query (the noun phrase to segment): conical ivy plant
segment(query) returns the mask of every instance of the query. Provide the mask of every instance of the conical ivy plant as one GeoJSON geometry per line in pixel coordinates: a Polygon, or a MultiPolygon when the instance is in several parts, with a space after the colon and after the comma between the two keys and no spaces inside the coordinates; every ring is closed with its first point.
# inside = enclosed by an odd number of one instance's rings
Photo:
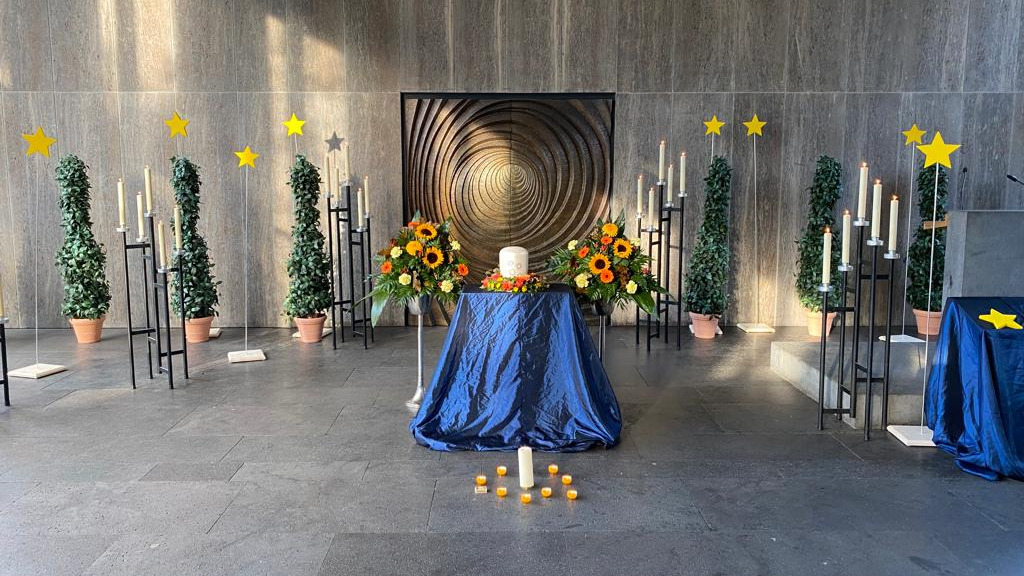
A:
{"type": "Polygon", "coordinates": [[[842,169],[840,161],[823,154],[818,159],[812,185],[808,188],[809,198],[807,223],[802,236],[796,241],[798,249],[796,284],[797,295],[802,306],[813,312],[820,312],[822,296],[818,289],[822,282],[823,234],[826,227],[833,230],[830,267],[834,273],[837,269],[841,255],[839,248],[841,240],[835,228],[835,205],[843,195],[842,182],[842,169]]]}
{"type": "MultiPolygon", "coordinates": [[[[914,238],[908,250],[907,301],[915,309],[927,311],[940,311],[942,307],[946,228],[935,228],[934,264],[932,265],[932,231],[921,226],[915,231],[914,238]]],[[[948,178],[947,170],[938,165],[934,167],[921,168],[916,179],[919,212],[923,221],[932,221],[933,215],[936,221],[944,220],[947,212],[948,178]],[[936,196],[936,177],[939,182],[936,196]]]]}
{"type": "Polygon", "coordinates": [[[213,264],[210,262],[208,244],[198,230],[201,182],[198,167],[187,158],[178,156],[171,159],[172,166],[171,185],[174,191],[175,200],[180,209],[182,224],[181,249],[178,253],[176,263],[183,273],[173,275],[172,307],[176,315],[188,319],[204,318],[216,315],[219,298],[217,286],[221,283],[216,281],[212,273],[213,264]],[[180,296],[183,290],[184,296],[184,306],[180,296]]]}
{"type": "Polygon", "coordinates": [[[103,317],[109,308],[111,298],[108,281],[105,276],[105,255],[102,245],[97,242],[93,233],[90,215],[90,184],[85,163],[73,154],[60,158],[56,168],[56,181],[60,189],[61,226],[64,232],[64,240],[55,257],[64,285],[63,315],[77,319],[97,319],[103,317]]]}
{"type": "Polygon", "coordinates": [[[692,254],[686,278],[686,304],[688,312],[719,317],[725,312],[728,302],[727,291],[730,251],[728,240],[728,210],[730,195],[732,170],[725,158],[718,156],[713,159],[708,175],[704,178],[706,195],[703,218],[692,254]]]}
{"type": "Polygon", "coordinates": [[[294,202],[295,222],[292,228],[293,248],[287,263],[287,269],[290,280],[289,293],[284,303],[284,308],[287,315],[294,318],[311,318],[323,315],[332,303],[330,262],[324,248],[325,239],[320,227],[320,211],[318,207],[321,180],[317,168],[302,155],[297,155],[291,173],[290,183],[294,202]]]}

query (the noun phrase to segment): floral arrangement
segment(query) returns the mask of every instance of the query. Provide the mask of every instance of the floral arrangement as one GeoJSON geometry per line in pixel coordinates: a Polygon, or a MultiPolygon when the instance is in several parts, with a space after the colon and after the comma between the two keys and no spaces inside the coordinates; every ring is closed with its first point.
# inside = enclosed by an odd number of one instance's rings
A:
{"type": "Polygon", "coordinates": [[[599,221],[595,229],[583,239],[570,241],[566,247],[556,250],[547,264],[554,274],[573,283],[578,293],[592,302],[600,303],[608,309],[627,301],[632,301],[648,314],[654,313],[654,301],[651,293],[663,291],[650,270],[650,258],[641,251],[639,238],[628,239],[624,234],[624,215],[620,215],[616,220],[599,221]]]}
{"type": "Polygon", "coordinates": [[[369,296],[372,300],[371,322],[375,325],[388,302],[392,300],[403,305],[417,297],[425,295],[434,296],[443,304],[453,303],[460,293],[465,276],[470,272],[465,260],[461,255],[459,242],[450,235],[450,220],[440,224],[423,220],[417,211],[412,221],[402,228],[374,258],[379,271],[375,276],[375,287],[369,296]]]}
{"type": "Polygon", "coordinates": [[[502,276],[499,269],[495,269],[483,279],[481,287],[487,291],[496,292],[529,293],[541,291],[547,287],[547,283],[545,279],[542,275],[534,273],[527,274],[511,277],[502,276]]]}

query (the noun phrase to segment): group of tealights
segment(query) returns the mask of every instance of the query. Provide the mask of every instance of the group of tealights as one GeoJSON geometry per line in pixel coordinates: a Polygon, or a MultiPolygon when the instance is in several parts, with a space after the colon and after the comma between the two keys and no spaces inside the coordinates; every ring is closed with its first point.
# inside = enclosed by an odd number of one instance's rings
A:
{"type": "MultiPolygon", "coordinates": [[[[873,188],[872,213],[869,245],[881,246],[880,228],[882,201],[882,184],[880,179],[876,179],[873,188]]],[[[867,198],[868,164],[863,162],[860,168],[860,175],[858,191],[857,220],[853,224],[857,226],[867,226],[869,221],[865,220],[867,210],[867,198]]],[[[897,241],[899,199],[897,195],[893,194],[890,200],[889,225],[888,232],[889,257],[897,257],[895,252],[897,241]]],[[[831,277],[831,256],[832,234],[830,229],[825,227],[823,237],[822,285],[829,286],[831,277]]],[[[841,263],[844,269],[849,269],[850,261],[851,214],[848,209],[843,212],[842,244],[841,263]]]]}
{"type": "MultiPolygon", "coordinates": [[[[520,495],[520,502],[525,505],[532,502],[532,496],[527,490],[534,486],[532,454],[532,450],[528,447],[522,447],[518,449],[519,471],[519,479],[520,487],[524,490],[520,495]]],[[[566,487],[565,495],[568,500],[577,500],[579,496],[578,490],[573,487],[573,476],[564,473],[560,478],[561,483],[566,487]]],[[[486,475],[477,475],[474,480],[477,487],[477,493],[485,493],[488,480],[486,475]]],[[[508,494],[508,488],[504,486],[497,486],[494,493],[500,498],[505,498],[508,494]]],[[[503,478],[509,473],[506,465],[497,465],[496,470],[497,476],[503,478]]],[[[559,475],[559,465],[552,463],[547,468],[549,473],[553,478],[559,475]]],[[[552,487],[541,487],[540,493],[543,498],[550,498],[553,494],[552,487]]]]}
{"type": "MultiPolygon", "coordinates": [[[[147,165],[144,169],[144,176],[145,196],[142,191],[137,193],[137,217],[138,233],[137,239],[140,243],[146,240],[146,232],[144,226],[144,214],[154,215],[153,206],[152,178],[151,169],[147,165]]],[[[171,257],[166,239],[167,234],[165,221],[159,220],[156,225],[157,242],[156,249],[159,267],[166,270],[171,264],[171,257]]],[[[117,190],[119,231],[127,231],[126,220],[126,199],[123,179],[119,179],[117,183],[117,190]]],[[[182,246],[181,214],[179,205],[175,205],[174,212],[174,231],[175,249],[180,253],[182,246]]]]}
{"type": "MultiPolygon", "coordinates": [[[[667,168],[667,183],[666,179],[666,143],[663,139],[659,144],[659,162],[657,183],[665,183],[665,189],[669,195],[666,199],[666,206],[672,206],[671,194],[673,187],[673,180],[676,166],[670,163],[667,168]]],[[[648,191],[647,216],[650,228],[656,226],[659,214],[657,194],[655,186],[651,186],[648,191]]],[[[686,197],[686,151],[681,151],[679,158],[679,172],[678,197],[686,197]]],[[[636,215],[638,219],[642,219],[644,175],[639,173],[637,181],[636,215]]]]}

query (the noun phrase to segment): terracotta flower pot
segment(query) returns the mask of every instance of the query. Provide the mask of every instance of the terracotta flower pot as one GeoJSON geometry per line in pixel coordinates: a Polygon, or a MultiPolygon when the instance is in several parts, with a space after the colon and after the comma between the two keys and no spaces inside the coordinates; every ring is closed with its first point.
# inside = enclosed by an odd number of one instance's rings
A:
{"type": "MultiPolygon", "coordinates": [[[[821,313],[808,311],[807,316],[808,323],[807,326],[809,335],[816,338],[821,338],[821,313]]],[[[826,329],[825,333],[826,339],[830,334],[837,314],[835,311],[827,314],[826,323],[826,329]]]]}
{"type": "Polygon", "coordinates": [[[186,319],[185,324],[185,334],[187,342],[192,343],[198,343],[207,342],[210,337],[210,333],[213,316],[198,318],[186,319]]]}
{"type": "Polygon", "coordinates": [[[299,340],[303,343],[316,343],[321,341],[323,337],[323,329],[326,319],[326,315],[310,318],[293,318],[300,334],[299,340]]]}
{"type": "Polygon", "coordinates": [[[717,333],[719,322],[719,318],[712,315],[706,315],[689,312],[690,317],[695,337],[703,339],[714,339],[717,333]]]}
{"type": "Polygon", "coordinates": [[[917,326],[917,330],[920,335],[931,336],[935,336],[939,334],[941,325],[942,315],[942,311],[930,311],[920,310],[915,308],[913,311],[917,326]]]}
{"type": "Polygon", "coordinates": [[[78,343],[83,344],[95,343],[100,341],[105,317],[101,317],[97,319],[84,319],[70,318],[69,321],[75,334],[78,343]]]}

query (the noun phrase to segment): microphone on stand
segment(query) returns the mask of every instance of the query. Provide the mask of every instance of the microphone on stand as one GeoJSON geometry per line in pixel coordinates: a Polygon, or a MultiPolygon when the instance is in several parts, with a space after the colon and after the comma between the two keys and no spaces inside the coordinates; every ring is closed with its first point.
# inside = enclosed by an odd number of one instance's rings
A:
{"type": "Polygon", "coordinates": [[[1020,185],[1024,186],[1024,181],[1023,181],[1014,175],[1010,174],[1007,174],[1006,177],[1011,181],[1020,185]]]}

